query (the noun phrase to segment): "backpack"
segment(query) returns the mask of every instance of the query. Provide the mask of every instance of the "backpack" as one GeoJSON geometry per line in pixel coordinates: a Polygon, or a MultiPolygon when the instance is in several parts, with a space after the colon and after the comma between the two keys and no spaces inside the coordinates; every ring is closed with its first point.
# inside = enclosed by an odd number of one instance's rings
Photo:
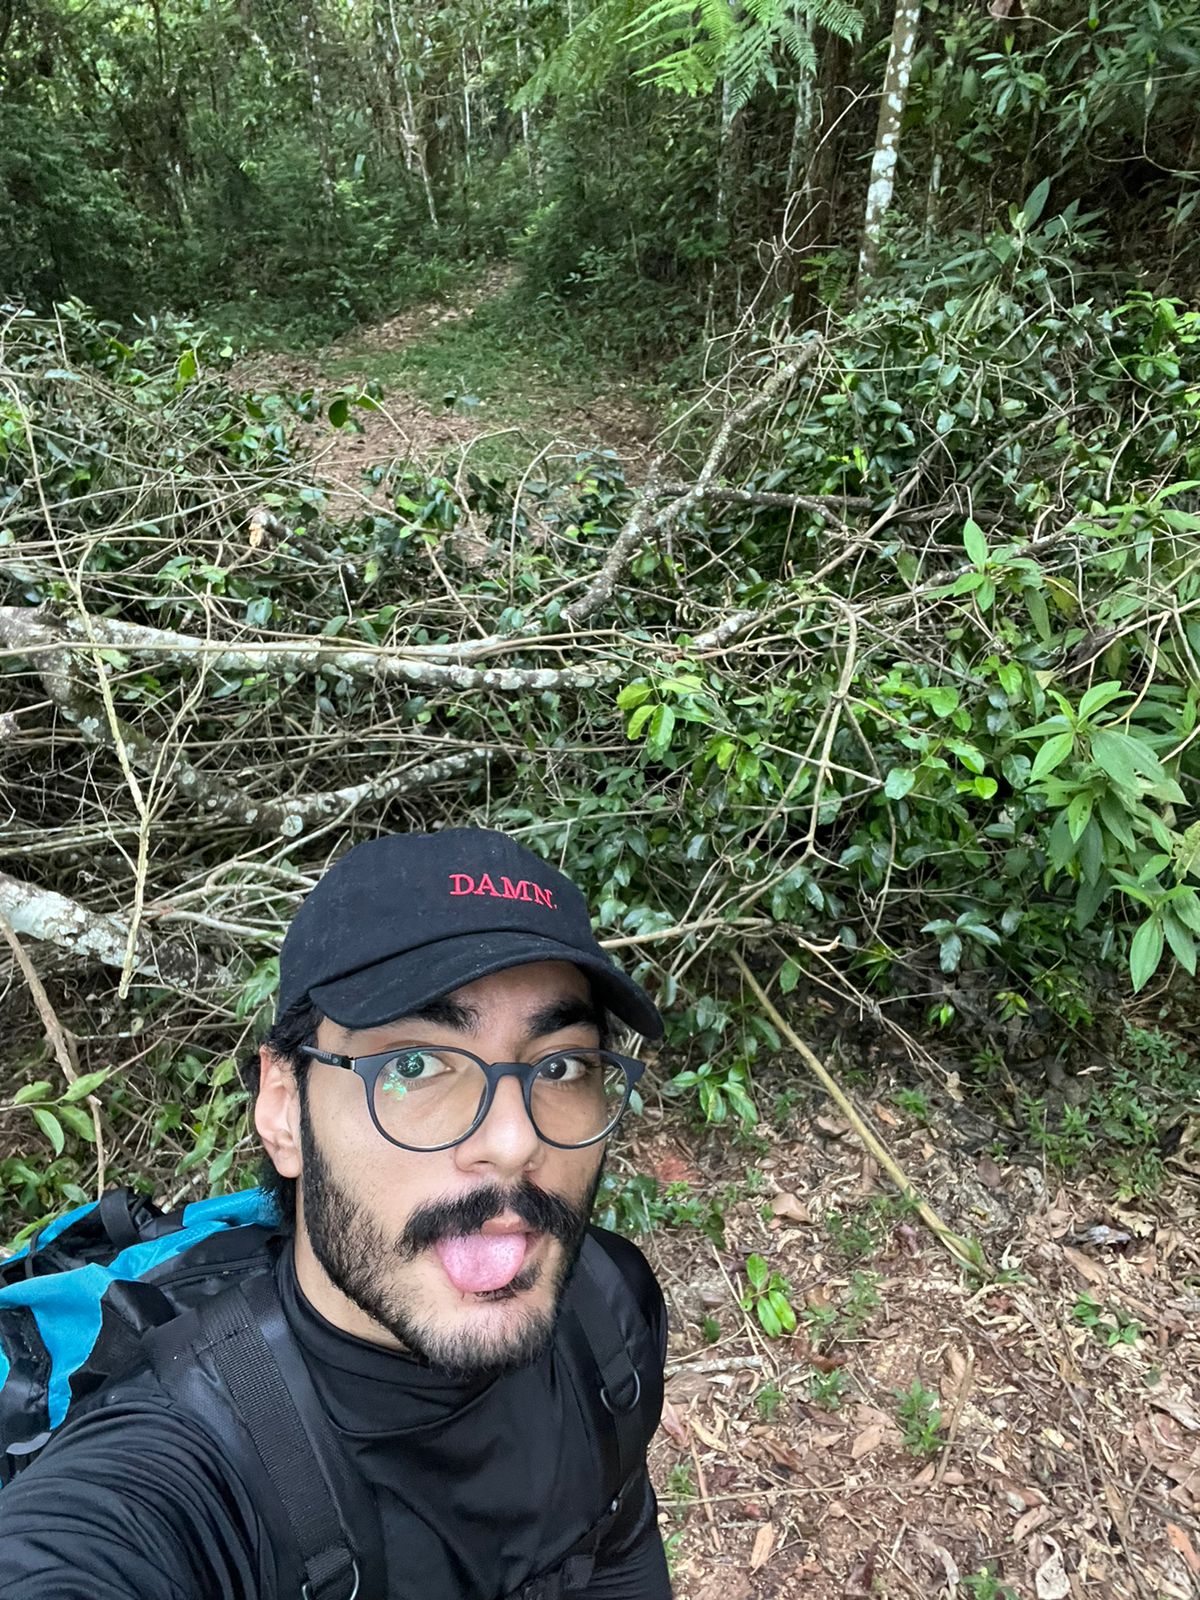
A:
{"type": "MultiPolygon", "coordinates": [[[[270,1267],[278,1220],[270,1198],[259,1189],[197,1202],[170,1213],[122,1188],[46,1224],[23,1250],[0,1263],[0,1488],[33,1459],[71,1412],[148,1359],[164,1388],[230,1450],[266,1524],[290,1548],[303,1574],[302,1600],[363,1600],[385,1589],[386,1564],[378,1524],[356,1486],[354,1471],[321,1406],[284,1317],[270,1267]],[[201,1357],[221,1375],[221,1396],[202,1378],[201,1357]]],[[[604,1454],[605,1481],[614,1490],[608,1514],[556,1569],[525,1586],[519,1600],[553,1600],[589,1582],[593,1555],[619,1506],[623,1491],[644,1460],[647,1416],[657,1421],[654,1395],[646,1396],[611,1305],[629,1289],[604,1247],[587,1237],[572,1284],[573,1307],[561,1319],[564,1348],[576,1371],[599,1375],[599,1399],[616,1424],[604,1454]]]]}

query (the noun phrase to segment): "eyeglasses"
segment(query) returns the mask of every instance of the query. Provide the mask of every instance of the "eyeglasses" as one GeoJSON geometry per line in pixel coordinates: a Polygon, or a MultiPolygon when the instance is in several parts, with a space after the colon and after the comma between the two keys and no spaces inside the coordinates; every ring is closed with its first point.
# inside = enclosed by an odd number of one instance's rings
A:
{"type": "Polygon", "coordinates": [[[469,1138],[485,1121],[501,1079],[510,1075],[520,1080],[526,1111],[541,1141],[558,1148],[577,1149],[599,1142],[616,1128],[645,1069],[642,1062],[598,1048],[567,1049],[544,1056],[534,1063],[486,1062],[467,1051],[438,1045],[416,1044],[355,1058],[303,1044],[300,1053],[321,1063],[351,1071],[363,1082],[371,1117],[378,1132],[393,1145],[422,1154],[451,1148],[469,1138]]]}

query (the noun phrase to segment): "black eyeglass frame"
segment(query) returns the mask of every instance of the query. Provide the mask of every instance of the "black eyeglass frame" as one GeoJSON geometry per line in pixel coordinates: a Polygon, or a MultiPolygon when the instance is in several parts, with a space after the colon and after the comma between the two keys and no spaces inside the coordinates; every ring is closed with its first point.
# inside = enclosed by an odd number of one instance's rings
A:
{"type": "Polygon", "coordinates": [[[483,1124],[492,1106],[498,1084],[504,1077],[513,1076],[521,1082],[526,1113],[540,1141],[556,1149],[574,1150],[587,1148],[610,1136],[625,1115],[634,1089],[646,1070],[644,1062],[601,1048],[577,1047],[551,1052],[532,1063],[512,1062],[487,1062],[461,1047],[442,1044],[415,1043],[359,1057],[329,1052],[312,1045],[300,1045],[299,1053],[313,1060],[354,1073],[363,1084],[370,1116],[378,1133],[390,1144],[413,1153],[435,1153],[453,1148],[469,1139],[483,1124]],[[424,1051],[435,1053],[449,1051],[468,1058],[483,1071],[487,1086],[478,1111],[468,1130],[453,1140],[433,1146],[414,1146],[398,1140],[382,1127],[374,1103],[376,1084],[384,1069],[404,1055],[424,1051]],[[539,1127],[532,1106],[532,1090],[540,1070],[549,1063],[582,1054],[598,1056],[623,1068],[627,1080],[621,1107],[603,1131],[580,1143],[568,1144],[546,1137],[539,1127]]]}

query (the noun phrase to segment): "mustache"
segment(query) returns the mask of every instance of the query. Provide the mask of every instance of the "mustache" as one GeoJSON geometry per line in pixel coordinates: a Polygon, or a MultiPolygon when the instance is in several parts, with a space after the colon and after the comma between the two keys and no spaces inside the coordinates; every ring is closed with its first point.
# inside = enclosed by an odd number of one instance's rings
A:
{"type": "Polygon", "coordinates": [[[533,1231],[548,1234],[570,1248],[587,1224],[590,1208],[586,1202],[580,1207],[525,1180],[515,1188],[487,1185],[455,1199],[434,1201],[417,1209],[409,1218],[398,1240],[398,1249],[403,1259],[411,1260],[440,1240],[478,1232],[486,1222],[507,1212],[514,1213],[533,1231]]]}

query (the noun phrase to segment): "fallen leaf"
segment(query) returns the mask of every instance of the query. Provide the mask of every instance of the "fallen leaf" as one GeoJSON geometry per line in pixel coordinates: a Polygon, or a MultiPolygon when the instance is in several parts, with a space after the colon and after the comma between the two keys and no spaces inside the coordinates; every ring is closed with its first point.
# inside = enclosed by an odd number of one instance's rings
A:
{"type": "Polygon", "coordinates": [[[936,1542],[922,1531],[916,1530],[917,1547],[928,1557],[942,1567],[950,1595],[955,1594],[960,1580],[960,1571],[951,1553],[942,1545],[936,1542]]]}
{"type": "Polygon", "coordinates": [[[1066,1574],[1060,1547],[1054,1541],[1047,1538],[1044,1542],[1051,1548],[1051,1553],[1037,1570],[1035,1577],[1035,1588],[1038,1600],[1065,1600],[1070,1593],[1070,1584],[1066,1574]]]}
{"type": "Polygon", "coordinates": [[[910,1223],[902,1222],[896,1226],[895,1234],[906,1254],[912,1257],[920,1256],[920,1237],[910,1223]]]}
{"type": "Polygon", "coordinates": [[[670,1400],[664,1400],[662,1410],[660,1425],[664,1431],[681,1447],[686,1448],[689,1442],[686,1422],[680,1418],[679,1414],[670,1400]]]}
{"type": "Polygon", "coordinates": [[[770,1203],[772,1214],[777,1217],[808,1225],[812,1220],[808,1211],[793,1192],[776,1194],[770,1203]]]}
{"type": "Polygon", "coordinates": [[[1000,1190],[1003,1186],[1003,1175],[1000,1168],[994,1160],[985,1154],[981,1154],[978,1159],[976,1169],[979,1180],[984,1186],[992,1190],[1000,1190]]]}
{"type": "Polygon", "coordinates": [[[1172,1522],[1166,1522],[1166,1529],[1168,1540],[1171,1546],[1185,1561],[1193,1576],[1200,1576],[1200,1557],[1185,1530],[1172,1522]]]}
{"type": "Polygon", "coordinates": [[[1149,1404],[1152,1408],[1165,1413],[1176,1420],[1188,1431],[1200,1431],[1200,1416],[1186,1401],[1164,1393],[1152,1393],[1149,1397],[1149,1404]]]}
{"type": "Polygon", "coordinates": [[[721,1450],[725,1448],[724,1441],[717,1435],[706,1428],[694,1414],[688,1417],[688,1425],[701,1441],[712,1449],[721,1450]]]}
{"type": "Polygon", "coordinates": [[[849,1575],[843,1593],[848,1597],[870,1596],[873,1592],[875,1581],[875,1572],[879,1547],[876,1543],[856,1562],[849,1575]]]}
{"type": "Polygon", "coordinates": [[[793,1472],[801,1470],[803,1466],[803,1459],[797,1451],[779,1441],[772,1438],[766,1438],[761,1441],[762,1447],[775,1464],[793,1472]]]}
{"type": "Polygon", "coordinates": [[[847,1357],[843,1356],[827,1356],[814,1352],[810,1352],[807,1358],[810,1365],[823,1374],[828,1374],[845,1366],[847,1357]]]}
{"type": "Polygon", "coordinates": [[[1049,1506],[1041,1505],[1034,1507],[1019,1518],[1011,1533],[1012,1542],[1021,1545],[1030,1534],[1050,1520],[1054,1514],[1049,1506]]]}
{"type": "Polygon", "coordinates": [[[850,1125],[845,1119],[822,1116],[817,1116],[813,1121],[813,1126],[826,1137],[832,1139],[840,1139],[850,1132],[850,1125]]]}
{"type": "Polygon", "coordinates": [[[854,1440],[850,1450],[851,1458],[856,1461],[861,1459],[878,1447],[884,1438],[885,1429],[882,1424],[876,1423],[864,1429],[854,1440]]]}
{"type": "Polygon", "coordinates": [[[760,1526],[754,1540],[749,1563],[750,1570],[755,1571],[762,1567],[769,1559],[775,1546],[777,1531],[773,1523],[767,1522],[760,1526]]]}
{"type": "Polygon", "coordinates": [[[1108,1274],[1106,1268],[1092,1260],[1080,1251],[1070,1246],[1063,1245],[1063,1254],[1066,1259],[1089,1284],[1097,1285],[1107,1282],[1108,1274]]]}

